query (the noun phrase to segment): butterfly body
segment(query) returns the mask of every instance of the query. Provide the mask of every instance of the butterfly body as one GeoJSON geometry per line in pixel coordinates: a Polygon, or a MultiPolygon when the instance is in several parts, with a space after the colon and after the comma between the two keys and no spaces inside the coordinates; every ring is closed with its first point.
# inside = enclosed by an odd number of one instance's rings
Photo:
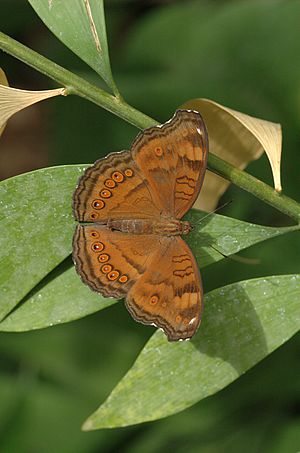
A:
{"type": "Polygon", "coordinates": [[[117,220],[109,219],[107,222],[107,226],[112,230],[116,230],[125,233],[129,233],[138,235],[141,234],[150,234],[166,236],[172,236],[177,235],[188,234],[192,228],[189,222],[170,218],[163,218],[159,219],[150,220],[138,219],[123,219],[117,220]]]}
{"type": "Polygon", "coordinates": [[[208,144],[207,132],[200,114],[194,111],[178,110],[172,119],[165,124],[147,129],[138,135],[130,150],[110,154],[87,169],[79,181],[73,200],[73,210],[76,220],[85,224],[77,226],[73,241],[73,258],[77,271],[82,279],[90,288],[106,297],[125,298],[126,306],[133,318],[145,324],[153,324],[163,329],[169,340],[187,339],[194,335],[200,323],[203,297],[201,279],[197,263],[189,247],[181,237],[193,229],[189,223],[181,220],[197,198],[202,184],[206,167],[208,144]]]}

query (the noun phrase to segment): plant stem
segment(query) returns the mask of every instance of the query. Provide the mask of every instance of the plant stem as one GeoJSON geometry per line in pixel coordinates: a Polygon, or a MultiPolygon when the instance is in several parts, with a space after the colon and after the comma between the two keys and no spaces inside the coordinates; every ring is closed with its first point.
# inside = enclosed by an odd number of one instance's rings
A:
{"type": "Polygon", "coordinates": [[[294,200],[278,192],[268,185],[249,174],[237,168],[215,155],[210,153],[208,160],[208,168],[215,173],[221,176],[270,205],[292,218],[300,224],[300,205],[294,200]]]}
{"type": "Polygon", "coordinates": [[[39,54],[1,32],[0,33],[0,49],[1,49],[54,80],[67,88],[67,94],[75,94],[91,101],[123,119],[128,122],[141,129],[148,127],[156,123],[153,119],[145,115],[128,104],[123,100],[108,93],[55,63],[39,54]]]}
{"type": "MultiPolygon", "coordinates": [[[[155,125],[158,122],[144,114],[128,104],[123,100],[108,93],[71,72],[53,62],[6,35],[0,32],[0,48],[30,66],[66,87],[68,94],[75,94],[84,98],[100,106],[128,122],[141,129],[155,125]]],[[[243,171],[239,170],[220,158],[210,153],[208,160],[208,168],[212,171],[229,180],[239,187],[247,191],[300,223],[300,205],[295,201],[277,192],[269,186],[243,171]]]]}

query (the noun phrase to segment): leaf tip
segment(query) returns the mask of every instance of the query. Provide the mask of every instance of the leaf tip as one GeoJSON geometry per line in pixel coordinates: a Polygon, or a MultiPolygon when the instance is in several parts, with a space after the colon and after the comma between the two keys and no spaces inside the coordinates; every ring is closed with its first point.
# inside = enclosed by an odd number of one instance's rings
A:
{"type": "Polygon", "coordinates": [[[88,418],[83,424],[81,428],[82,431],[90,431],[94,429],[95,429],[92,421],[91,418],[88,418]]]}

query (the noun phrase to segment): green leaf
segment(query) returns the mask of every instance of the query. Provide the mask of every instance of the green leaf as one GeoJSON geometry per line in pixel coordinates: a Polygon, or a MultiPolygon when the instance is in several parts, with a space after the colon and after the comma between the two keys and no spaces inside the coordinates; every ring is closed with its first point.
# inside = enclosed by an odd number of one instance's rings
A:
{"type": "Polygon", "coordinates": [[[103,298],[101,295],[91,291],[87,286],[82,283],[73,266],[62,273],[53,271],[46,279],[47,283],[43,283],[40,285],[25,298],[21,305],[8,316],[0,323],[0,331],[11,331],[18,332],[38,329],[51,326],[57,324],[68,322],[78,319],[105,308],[115,303],[116,300],[109,298],[103,298]]]}
{"type": "MultiPolygon", "coordinates": [[[[86,167],[82,165],[56,167],[39,170],[12,178],[0,183],[0,224],[2,233],[0,237],[0,260],[1,264],[0,283],[0,319],[6,318],[0,324],[0,330],[11,331],[21,331],[45,327],[80,318],[114,303],[113,299],[105,299],[89,290],[75,273],[74,268],[70,269],[71,263],[60,264],[70,255],[72,248],[72,238],[75,226],[71,209],[72,197],[78,178],[86,167]],[[55,272],[50,273],[59,265],[55,272]]],[[[198,211],[191,211],[187,217],[195,227],[188,240],[201,269],[205,266],[224,258],[222,254],[230,255],[261,241],[292,231],[300,227],[275,228],[260,226],[213,214],[202,220],[203,214],[198,211]]]]}
{"type": "Polygon", "coordinates": [[[41,19],[52,32],[69,48],[99,74],[116,95],[118,93],[112,75],[111,71],[107,41],[104,10],[103,0],[28,0],[29,2],[41,19]]]}
{"type": "Polygon", "coordinates": [[[103,405],[86,421],[83,428],[87,430],[102,428],[126,426],[157,419],[176,413],[217,392],[233,381],[296,333],[300,327],[300,275],[288,275],[261,278],[235,283],[208,293],[205,298],[205,315],[199,331],[191,341],[169,343],[163,333],[158,331],[153,335],[130,370],[120,382],[103,405]]]}
{"type": "Polygon", "coordinates": [[[0,183],[0,223],[1,227],[0,244],[0,260],[1,264],[0,281],[0,319],[10,312],[28,292],[71,253],[72,247],[72,236],[74,229],[74,223],[71,208],[73,191],[84,166],[65,166],[39,170],[8,179],[0,183]]]}
{"type": "Polygon", "coordinates": [[[221,260],[224,256],[229,256],[262,241],[290,232],[295,231],[300,229],[300,225],[274,228],[250,223],[217,214],[204,214],[197,210],[192,210],[187,214],[186,219],[190,221],[195,229],[185,238],[192,249],[200,269],[214,262],[221,260]]]}

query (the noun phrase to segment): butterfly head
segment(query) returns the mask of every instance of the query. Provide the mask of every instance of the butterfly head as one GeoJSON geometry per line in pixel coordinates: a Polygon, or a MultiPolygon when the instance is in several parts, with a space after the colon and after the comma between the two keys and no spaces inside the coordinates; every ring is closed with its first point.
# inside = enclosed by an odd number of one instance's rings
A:
{"type": "Polygon", "coordinates": [[[181,221],[180,224],[180,234],[188,234],[193,228],[191,224],[187,221],[181,221]]]}

